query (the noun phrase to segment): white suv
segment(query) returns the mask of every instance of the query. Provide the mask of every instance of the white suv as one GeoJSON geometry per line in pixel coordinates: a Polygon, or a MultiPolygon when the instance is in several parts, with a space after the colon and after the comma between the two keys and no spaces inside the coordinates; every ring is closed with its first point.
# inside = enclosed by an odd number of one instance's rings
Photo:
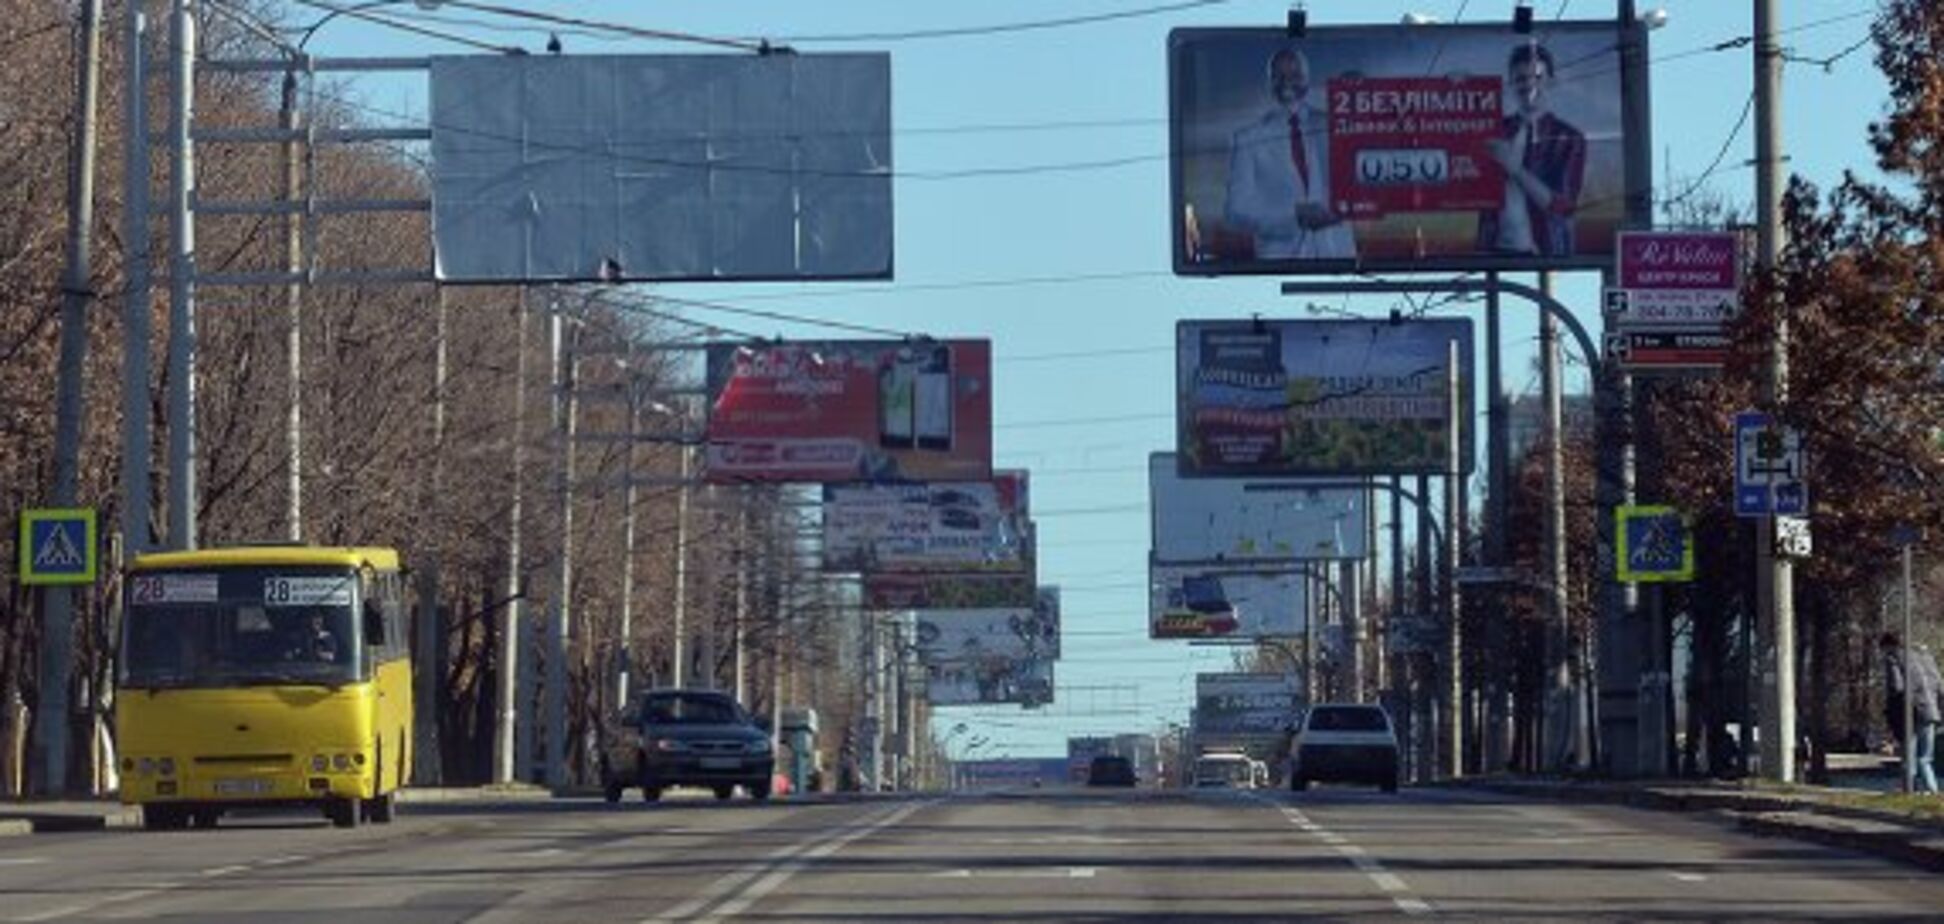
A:
{"type": "Polygon", "coordinates": [[[1291,740],[1291,789],[1305,791],[1312,782],[1347,782],[1377,785],[1387,792],[1396,792],[1400,775],[1399,750],[1391,719],[1381,706],[1362,704],[1320,704],[1307,709],[1291,740]]]}

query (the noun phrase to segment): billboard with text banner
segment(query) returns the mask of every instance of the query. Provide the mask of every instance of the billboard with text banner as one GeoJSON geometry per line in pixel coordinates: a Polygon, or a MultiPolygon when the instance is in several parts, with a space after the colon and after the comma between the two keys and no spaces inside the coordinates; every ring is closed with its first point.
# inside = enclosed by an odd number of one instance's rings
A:
{"type": "Polygon", "coordinates": [[[1591,268],[1610,265],[1624,213],[1625,143],[1622,120],[1620,33],[1612,22],[1541,22],[1526,36],[1503,24],[1312,27],[1298,37],[1281,28],[1185,28],[1168,37],[1174,271],[1183,275],[1462,271],[1591,268]]]}
{"type": "Polygon", "coordinates": [[[983,481],[992,475],[990,343],[982,340],[797,342],[710,345],[707,356],[707,381],[711,404],[706,426],[705,479],[711,483],[767,482],[983,481]]]}
{"type": "Polygon", "coordinates": [[[916,572],[991,572],[1022,573],[1031,570],[1032,534],[1028,514],[1028,483],[1025,471],[1003,471],[989,481],[918,484],[868,484],[826,485],[823,490],[823,559],[825,571],[851,573],[916,572]]]}
{"type": "Polygon", "coordinates": [[[1253,754],[1277,753],[1295,716],[1300,694],[1298,678],[1285,674],[1232,673],[1201,673],[1196,676],[1196,705],[1193,717],[1195,735],[1200,751],[1237,746],[1253,754]]]}
{"type": "MultiPolygon", "coordinates": [[[[1450,345],[1458,346],[1460,402],[1469,404],[1472,363],[1472,325],[1468,319],[1428,318],[1393,322],[1385,320],[1183,321],[1177,324],[1177,449],[1182,476],[1197,477],[1387,474],[1441,474],[1446,467],[1450,426],[1448,374],[1450,345]]],[[[1473,427],[1463,426],[1460,459],[1464,472],[1472,471],[1473,427]]]]}

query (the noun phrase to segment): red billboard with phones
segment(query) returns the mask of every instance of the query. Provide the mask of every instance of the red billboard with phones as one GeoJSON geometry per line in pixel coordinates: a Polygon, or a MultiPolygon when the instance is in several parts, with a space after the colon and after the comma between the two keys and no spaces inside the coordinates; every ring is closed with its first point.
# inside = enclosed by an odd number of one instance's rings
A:
{"type": "Polygon", "coordinates": [[[709,417],[706,428],[705,480],[713,483],[772,482],[978,481],[992,478],[990,342],[981,340],[786,342],[711,346],[708,352],[709,417]]]}

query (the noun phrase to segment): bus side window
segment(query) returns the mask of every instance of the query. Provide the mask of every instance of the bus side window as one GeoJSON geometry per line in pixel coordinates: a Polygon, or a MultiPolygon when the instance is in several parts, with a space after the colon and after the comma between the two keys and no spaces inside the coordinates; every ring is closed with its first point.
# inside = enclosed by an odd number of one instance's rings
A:
{"type": "Polygon", "coordinates": [[[409,657],[409,641],[404,613],[403,596],[403,581],[396,572],[384,575],[386,591],[383,609],[387,628],[387,647],[390,660],[401,660],[409,657]]]}

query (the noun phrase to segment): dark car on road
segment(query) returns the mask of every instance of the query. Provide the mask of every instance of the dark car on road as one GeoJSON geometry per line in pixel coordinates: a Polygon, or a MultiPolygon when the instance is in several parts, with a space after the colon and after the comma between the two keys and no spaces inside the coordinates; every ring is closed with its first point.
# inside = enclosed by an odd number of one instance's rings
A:
{"type": "Polygon", "coordinates": [[[1361,704],[1320,704],[1308,709],[1297,725],[1291,743],[1291,789],[1298,791],[1307,790],[1312,782],[1347,782],[1378,786],[1387,792],[1395,792],[1399,781],[1399,749],[1389,714],[1380,706],[1361,704]]]}
{"type": "Polygon", "coordinates": [[[1137,785],[1138,779],[1131,761],[1121,756],[1104,755],[1093,758],[1089,766],[1087,785],[1097,787],[1133,787],[1137,785]]]}
{"type": "Polygon", "coordinates": [[[604,795],[609,802],[618,802],[627,786],[640,786],[645,801],[655,802],[666,789],[689,786],[711,789],[718,799],[729,799],[738,786],[760,801],[770,795],[775,761],[769,736],[732,696],[719,692],[695,690],[656,690],[647,693],[606,730],[601,762],[601,778],[604,795]]]}

